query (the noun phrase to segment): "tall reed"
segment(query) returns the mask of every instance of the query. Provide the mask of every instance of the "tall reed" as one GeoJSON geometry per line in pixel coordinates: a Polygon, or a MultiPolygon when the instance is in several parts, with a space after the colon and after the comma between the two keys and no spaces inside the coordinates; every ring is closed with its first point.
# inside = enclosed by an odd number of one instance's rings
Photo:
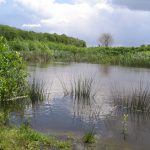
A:
{"type": "Polygon", "coordinates": [[[120,93],[122,92],[113,91],[112,96],[113,101],[115,106],[120,109],[126,109],[127,111],[136,113],[138,112],[143,113],[150,114],[150,91],[149,86],[143,87],[141,84],[139,88],[132,88],[132,90],[131,91],[127,93],[128,92],[120,93]]]}
{"type": "Polygon", "coordinates": [[[61,84],[63,89],[64,95],[68,95],[74,98],[75,99],[90,99],[90,98],[95,96],[96,93],[93,92],[93,79],[91,78],[83,78],[79,77],[78,79],[73,79],[75,80],[70,81],[70,86],[68,86],[63,82],[61,80],[61,84]]]}
{"type": "Polygon", "coordinates": [[[32,103],[34,103],[43,102],[46,98],[45,89],[45,85],[43,81],[37,81],[34,77],[31,82],[29,84],[29,97],[32,103]]]}

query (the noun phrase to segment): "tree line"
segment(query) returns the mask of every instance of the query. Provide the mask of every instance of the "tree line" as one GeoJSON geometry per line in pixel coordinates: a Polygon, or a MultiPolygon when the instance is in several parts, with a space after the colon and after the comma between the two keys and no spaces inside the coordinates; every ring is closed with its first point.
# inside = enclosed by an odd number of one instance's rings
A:
{"type": "Polygon", "coordinates": [[[48,42],[62,43],[66,45],[73,45],[79,47],[86,47],[86,42],[77,38],[70,37],[64,34],[60,35],[56,34],[57,33],[52,34],[48,33],[39,33],[32,31],[27,31],[15,28],[16,27],[12,27],[5,25],[0,25],[0,36],[6,37],[7,41],[12,41],[16,39],[21,40],[29,40],[33,41],[48,42]]]}

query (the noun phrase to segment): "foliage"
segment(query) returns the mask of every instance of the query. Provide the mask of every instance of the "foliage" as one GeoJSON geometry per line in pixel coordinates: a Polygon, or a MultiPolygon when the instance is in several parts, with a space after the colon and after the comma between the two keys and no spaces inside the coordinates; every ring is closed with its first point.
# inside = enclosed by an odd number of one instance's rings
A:
{"type": "MultiPolygon", "coordinates": [[[[120,65],[132,66],[137,67],[135,66],[142,67],[150,67],[150,48],[149,46],[141,47],[97,47],[81,48],[70,45],[58,44],[50,42],[45,42],[23,41],[28,47],[25,49],[29,49],[26,51],[20,51],[21,54],[24,59],[25,60],[31,62],[36,62],[40,63],[52,61],[80,62],[99,63],[103,64],[120,65]],[[30,44],[34,45],[34,48],[33,48],[29,46],[30,44]]],[[[11,46],[8,41],[9,46],[13,49],[15,48],[11,46]]],[[[19,49],[23,49],[23,47],[21,48],[19,49]]]]}
{"type": "Polygon", "coordinates": [[[74,62],[85,62],[102,64],[121,65],[137,67],[150,67],[150,45],[146,45],[137,47],[109,47],[105,46],[99,47],[84,47],[79,40],[73,38],[73,42],[71,37],[67,37],[64,35],[62,36],[54,34],[42,33],[29,32],[6,26],[0,25],[0,34],[4,35],[8,40],[8,44],[11,50],[20,52],[25,61],[32,62],[41,63],[45,62],[46,63],[51,61],[74,62]]]}
{"type": "Polygon", "coordinates": [[[7,116],[2,112],[0,110],[0,126],[2,127],[6,122],[8,116],[7,116]]]}
{"type": "Polygon", "coordinates": [[[19,53],[14,51],[10,51],[6,41],[3,37],[0,37],[0,100],[3,100],[18,96],[19,96],[25,92],[25,83],[26,85],[25,79],[26,75],[27,75],[24,69],[25,69],[25,67],[21,57],[20,57],[19,53]]]}
{"type": "Polygon", "coordinates": [[[4,149],[7,150],[11,149],[18,150],[37,150],[44,149],[42,150],[53,149],[71,150],[69,142],[67,142],[59,141],[52,137],[49,137],[33,130],[28,127],[25,127],[24,125],[19,128],[11,127],[4,127],[0,128],[0,149],[4,149]]]}
{"type": "Polygon", "coordinates": [[[54,34],[44,33],[38,33],[31,31],[26,31],[12,27],[5,25],[0,25],[0,35],[5,37],[8,41],[12,41],[16,39],[23,40],[29,40],[34,41],[47,42],[49,41],[57,43],[62,43],[66,45],[70,44],[78,47],[86,47],[86,43],[82,40],[80,40],[76,38],[66,36],[65,34],[59,35],[55,33],[54,34]]]}

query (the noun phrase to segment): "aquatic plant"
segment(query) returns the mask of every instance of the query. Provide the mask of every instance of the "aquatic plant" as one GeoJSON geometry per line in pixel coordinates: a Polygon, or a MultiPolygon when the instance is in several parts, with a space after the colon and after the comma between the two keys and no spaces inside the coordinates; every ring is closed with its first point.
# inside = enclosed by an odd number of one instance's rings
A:
{"type": "Polygon", "coordinates": [[[95,143],[96,142],[95,133],[94,135],[94,130],[89,130],[91,131],[86,132],[83,137],[83,142],[89,144],[95,143]]]}
{"type": "Polygon", "coordinates": [[[86,99],[90,99],[90,98],[95,96],[94,94],[96,93],[92,93],[92,89],[93,79],[91,78],[79,78],[78,80],[74,80],[74,82],[71,82],[71,86],[70,95],[76,99],[81,99],[79,98],[86,99]]]}
{"type": "Polygon", "coordinates": [[[90,98],[95,96],[96,93],[93,92],[93,79],[91,78],[83,78],[79,77],[78,79],[73,79],[75,80],[70,81],[70,86],[68,86],[63,82],[61,80],[61,84],[63,89],[64,95],[68,95],[76,99],[90,99],[90,98]]]}
{"type": "Polygon", "coordinates": [[[124,137],[124,139],[125,141],[128,134],[128,114],[123,114],[123,120],[122,125],[123,125],[122,129],[122,133],[124,137]]]}
{"type": "Polygon", "coordinates": [[[33,103],[43,102],[46,98],[45,90],[45,86],[43,85],[45,85],[43,81],[39,81],[35,79],[35,78],[34,76],[32,80],[29,84],[29,97],[32,103],[35,104],[33,103]]]}
{"type": "Polygon", "coordinates": [[[143,87],[140,83],[140,87],[138,88],[131,88],[133,89],[129,91],[131,92],[124,92],[124,95],[123,93],[118,91],[118,92],[114,90],[112,93],[112,98],[115,106],[120,110],[126,110],[127,112],[136,113],[141,113],[150,114],[150,93],[149,86],[143,87]]]}

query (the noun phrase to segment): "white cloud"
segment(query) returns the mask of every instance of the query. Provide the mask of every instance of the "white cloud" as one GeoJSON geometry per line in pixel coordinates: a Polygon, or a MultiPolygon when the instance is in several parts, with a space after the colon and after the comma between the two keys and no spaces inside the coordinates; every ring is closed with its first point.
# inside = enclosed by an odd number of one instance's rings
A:
{"type": "Polygon", "coordinates": [[[133,11],[126,8],[120,8],[119,6],[115,6],[109,3],[109,0],[73,0],[73,3],[59,3],[54,0],[14,0],[16,4],[17,4],[24,8],[29,10],[40,18],[39,24],[40,24],[42,28],[46,28],[50,32],[64,33],[73,36],[78,37],[85,40],[90,44],[95,44],[100,34],[104,32],[111,32],[114,36],[117,45],[134,45],[143,44],[143,42],[150,43],[149,38],[150,40],[150,35],[147,33],[150,29],[150,20],[149,22],[150,13],[141,11],[133,11]]]}
{"type": "Polygon", "coordinates": [[[40,28],[41,26],[41,24],[23,24],[22,27],[25,28],[40,28]]]}
{"type": "Polygon", "coordinates": [[[0,5],[6,2],[5,0],[0,0],[0,5]]]}

